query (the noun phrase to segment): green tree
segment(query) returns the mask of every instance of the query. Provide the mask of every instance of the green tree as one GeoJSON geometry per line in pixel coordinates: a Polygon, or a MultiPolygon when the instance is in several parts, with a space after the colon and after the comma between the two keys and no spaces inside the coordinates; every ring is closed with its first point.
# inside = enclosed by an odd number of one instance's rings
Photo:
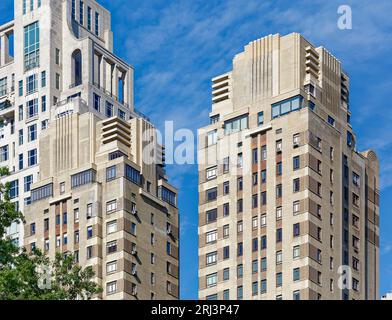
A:
{"type": "MultiPolygon", "coordinates": [[[[102,288],[97,285],[92,279],[95,277],[92,267],[81,268],[77,263],[76,265],[74,255],[65,255],[58,253],[53,261],[46,255],[39,250],[35,250],[30,254],[23,248],[19,248],[10,238],[6,236],[6,230],[14,223],[24,224],[23,215],[16,209],[14,204],[10,200],[10,183],[0,183],[0,300],[63,300],[90,299],[96,294],[102,292],[102,288]]],[[[9,172],[7,168],[0,168],[0,177],[8,176],[9,172]]]]}

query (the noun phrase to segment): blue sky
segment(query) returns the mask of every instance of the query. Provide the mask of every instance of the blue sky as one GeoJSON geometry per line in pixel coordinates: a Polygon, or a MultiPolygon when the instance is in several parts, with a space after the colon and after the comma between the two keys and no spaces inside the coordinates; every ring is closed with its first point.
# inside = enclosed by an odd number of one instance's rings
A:
{"type": "MultiPolygon", "coordinates": [[[[208,123],[208,115],[210,108],[210,78],[230,70],[232,59],[248,42],[269,34],[300,32],[317,46],[322,45],[342,61],[344,69],[350,74],[352,122],[358,136],[358,150],[373,148],[379,156],[381,167],[381,294],[392,289],[392,219],[388,209],[392,204],[392,142],[391,122],[392,118],[392,103],[390,97],[392,90],[392,21],[389,16],[392,11],[392,2],[388,0],[373,1],[369,0],[343,2],[332,0],[293,1],[279,0],[270,1],[254,0],[185,0],[163,1],[100,0],[99,2],[112,12],[112,27],[114,32],[115,52],[135,67],[135,95],[136,107],[148,115],[158,127],[162,127],[165,120],[174,120],[176,128],[189,128],[193,130],[208,123]],[[343,3],[352,7],[353,30],[341,30],[337,28],[337,9],[343,3]]],[[[188,299],[197,298],[197,169],[195,165],[175,166],[168,166],[169,175],[176,186],[180,188],[179,202],[181,217],[181,286],[182,298],[188,299]]],[[[12,0],[2,0],[0,4],[0,24],[9,21],[13,14],[12,0]]]]}

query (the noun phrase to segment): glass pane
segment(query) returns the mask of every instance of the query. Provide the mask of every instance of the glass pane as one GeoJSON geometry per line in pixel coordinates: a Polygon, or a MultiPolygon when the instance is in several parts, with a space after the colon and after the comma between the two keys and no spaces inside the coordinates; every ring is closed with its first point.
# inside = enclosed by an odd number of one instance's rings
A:
{"type": "Polygon", "coordinates": [[[291,107],[292,105],[292,110],[298,110],[300,108],[299,99],[300,98],[296,98],[292,100],[292,104],[291,107]]]}
{"type": "Polygon", "coordinates": [[[279,116],[280,114],[280,105],[276,105],[272,107],[272,117],[275,118],[279,116]]]}
{"type": "Polygon", "coordinates": [[[287,113],[291,111],[290,108],[290,101],[288,101],[281,104],[281,114],[283,114],[287,113]]]}

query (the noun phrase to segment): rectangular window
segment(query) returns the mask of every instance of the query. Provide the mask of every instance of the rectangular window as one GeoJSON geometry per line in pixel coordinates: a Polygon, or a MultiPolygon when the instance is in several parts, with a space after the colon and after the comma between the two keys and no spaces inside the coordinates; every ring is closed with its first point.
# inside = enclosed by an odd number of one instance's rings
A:
{"type": "Polygon", "coordinates": [[[263,192],[261,192],[261,205],[263,206],[267,204],[267,192],[265,191],[263,192]]]}
{"type": "Polygon", "coordinates": [[[92,10],[90,6],[88,6],[87,9],[87,27],[89,31],[91,31],[92,25],[92,10]]]}
{"type": "Polygon", "coordinates": [[[225,281],[229,280],[230,276],[230,270],[229,268],[225,268],[223,271],[223,280],[225,281]]]}
{"type": "Polygon", "coordinates": [[[214,274],[207,275],[206,278],[206,283],[207,287],[211,287],[216,285],[217,283],[217,273],[212,273],[214,274]]]}
{"type": "Polygon", "coordinates": [[[213,209],[206,212],[206,222],[209,223],[215,222],[217,218],[217,209],[213,209]]]}
{"type": "Polygon", "coordinates": [[[293,249],[293,259],[298,259],[300,256],[300,246],[298,245],[296,246],[294,246],[293,249]]]}
{"type": "Polygon", "coordinates": [[[23,14],[26,14],[27,12],[27,0],[23,0],[23,14]]]}
{"type": "Polygon", "coordinates": [[[298,110],[303,107],[303,97],[301,96],[297,96],[292,98],[291,98],[272,105],[272,118],[274,119],[281,116],[296,110],[298,110]]]}
{"type": "Polygon", "coordinates": [[[42,96],[41,99],[41,108],[42,112],[46,112],[46,96],[42,96]]]}
{"type": "Polygon", "coordinates": [[[206,254],[206,263],[207,267],[209,265],[215,264],[217,261],[217,253],[216,251],[211,253],[206,254]]]}
{"type": "Polygon", "coordinates": [[[212,188],[206,191],[206,201],[213,201],[217,199],[217,188],[215,187],[216,188],[212,188]]]}
{"type": "Polygon", "coordinates": [[[96,180],[96,174],[95,170],[91,169],[78,173],[71,176],[71,188],[73,189],[82,185],[83,185],[95,182],[96,180]]]}
{"type": "Polygon", "coordinates": [[[281,220],[282,218],[282,207],[277,207],[276,210],[276,220],[281,220]]]}
{"type": "Polygon", "coordinates": [[[208,146],[215,145],[217,142],[217,131],[215,130],[208,132],[207,137],[207,144],[208,146]]]}
{"type": "Polygon", "coordinates": [[[276,265],[282,264],[282,251],[277,251],[276,254],[276,265]]]}
{"type": "Polygon", "coordinates": [[[216,231],[207,232],[206,235],[206,243],[213,243],[217,241],[217,231],[215,230],[216,231]]]}
{"type": "Polygon", "coordinates": [[[60,90],[60,74],[56,73],[55,78],[55,86],[57,90],[60,90]]]}
{"type": "Polygon", "coordinates": [[[79,21],[82,26],[84,23],[84,3],[85,2],[81,1],[79,3],[79,21]]]}
{"type": "Polygon", "coordinates": [[[19,196],[19,181],[17,180],[15,180],[10,182],[10,186],[9,195],[11,199],[15,198],[19,196]]]}
{"type": "Polygon", "coordinates": [[[299,192],[300,190],[300,180],[301,179],[297,178],[293,180],[293,190],[294,194],[295,192],[299,192]]]}
{"type": "Polygon", "coordinates": [[[229,259],[230,255],[230,248],[229,246],[225,246],[223,249],[223,259],[229,259]]]}
{"type": "Polygon", "coordinates": [[[106,228],[107,234],[111,234],[117,232],[117,223],[116,221],[112,221],[107,223],[107,230],[106,228]]]}
{"type": "Polygon", "coordinates": [[[277,273],[276,276],[276,287],[281,287],[282,285],[282,273],[280,272],[281,273],[277,273]]]}
{"type": "Polygon", "coordinates": [[[267,272],[267,258],[265,257],[264,256],[261,260],[260,267],[261,271],[265,272],[266,270],[267,272]]]}
{"type": "Polygon", "coordinates": [[[267,248],[267,236],[265,235],[261,237],[261,250],[263,250],[267,248]]]}
{"type": "Polygon", "coordinates": [[[24,192],[26,192],[30,191],[31,184],[33,183],[33,175],[29,175],[29,176],[24,177],[24,192]]]}
{"type": "Polygon", "coordinates": [[[113,200],[106,203],[106,212],[109,213],[113,212],[117,210],[117,200],[113,200]]]}
{"type": "Polygon", "coordinates": [[[114,281],[107,283],[106,287],[107,295],[116,293],[117,289],[117,281],[114,281]]]}
{"type": "Polygon", "coordinates": [[[76,0],[72,0],[71,9],[71,15],[73,20],[76,20],[76,0]]]}
{"type": "Polygon", "coordinates": [[[37,124],[35,124],[28,127],[28,142],[29,142],[33,141],[37,139],[37,124]]]}
{"type": "Polygon", "coordinates": [[[100,24],[99,18],[100,20],[99,14],[97,11],[95,14],[95,35],[98,36],[99,36],[99,22],[100,24]]]}
{"type": "Polygon", "coordinates": [[[38,99],[35,99],[28,101],[26,105],[27,113],[27,118],[31,118],[38,115],[38,99]]]}
{"type": "Polygon", "coordinates": [[[265,279],[261,280],[260,285],[260,293],[263,294],[267,292],[267,281],[268,280],[265,279]]]}
{"type": "Polygon", "coordinates": [[[259,112],[258,115],[258,122],[257,120],[258,126],[259,126],[263,125],[264,121],[264,116],[263,112],[259,112]]]}
{"type": "Polygon", "coordinates": [[[106,101],[105,106],[105,115],[110,118],[111,117],[113,116],[113,104],[109,103],[111,102],[106,101]]]}
{"type": "Polygon", "coordinates": [[[297,223],[293,225],[293,235],[294,237],[298,237],[300,234],[300,225],[301,224],[297,223]]]}
{"type": "Polygon", "coordinates": [[[93,93],[93,106],[96,111],[100,112],[100,105],[101,97],[95,93],[93,93]]]}
{"type": "Polygon", "coordinates": [[[111,241],[113,242],[108,242],[106,248],[107,246],[107,253],[109,254],[113,253],[117,251],[117,242],[115,241],[111,241]]]}
{"type": "Polygon", "coordinates": [[[208,180],[216,178],[217,174],[217,167],[215,166],[216,167],[208,168],[206,171],[206,179],[208,180]]]}
{"type": "Polygon", "coordinates": [[[227,173],[229,170],[229,157],[227,157],[223,159],[223,173],[227,173]]]}
{"type": "Polygon", "coordinates": [[[5,78],[0,79],[0,97],[4,96],[6,95],[8,90],[7,89],[7,77],[3,77],[5,78]]]}
{"type": "Polygon", "coordinates": [[[24,166],[23,155],[24,154],[19,154],[18,161],[18,169],[21,170],[22,170],[24,166]]]}
{"type": "Polygon", "coordinates": [[[56,48],[55,49],[55,61],[56,65],[60,65],[60,49],[56,48]]]}
{"type": "Polygon", "coordinates": [[[116,166],[112,166],[106,169],[106,181],[108,181],[112,180],[116,178],[116,166]]]}
{"type": "Polygon", "coordinates": [[[282,174],[282,162],[278,162],[276,166],[276,172],[277,176],[281,176],[282,174]]]}
{"type": "Polygon", "coordinates": [[[38,87],[37,84],[38,81],[37,80],[36,74],[35,74],[28,76],[26,79],[26,95],[32,94],[32,93],[36,92],[38,87]]]}
{"type": "Polygon", "coordinates": [[[253,164],[257,164],[258,162],[258,149],[256,148],[252,150],[252,162],[253,164]]]}
{"type": "Polygon", "coordinates": [[[9,157],[9,150],[8,145],[6,145],[1,147],[0,148],[0,162],[8,161],[9,157]]]}
{"type": "Polygon", "coordinates": [[[28,167],[33,166],[37,164],[37,149],[32,149],[34,150],[29,150],[28,153],[28,167]]]}
{"type": "Polygon", "coordinates": [[[293,170],[298,170],[300,167],[300,156],[297,156],[293,157],[293,170]]]}
{"type": "Polygon", "coordinates": [[[248,129],[248,115],[244,115],[224,122],[224,129],[225,135],[227,135],[238,132],[243,130],[248,129]]]}
{"type": "Polygon", "coordinates": [[[267,175],[267,174],[266,170],[262,170],[261,173],[261,182],[262,184],[266,183],[267,175]]]}
{"type": "Polygon", "coordinates": [[[39,66],[40,34],[38,21],[24,27],[24,61],[25,71],[26,71],[39,66]]]}
{"type": "Polygon", "coordinates": [[[117,261],[111,261],[113,262],[108,262],[106,266],[106,270],[107,274],[109,274],[117,271],[117,261]]]}

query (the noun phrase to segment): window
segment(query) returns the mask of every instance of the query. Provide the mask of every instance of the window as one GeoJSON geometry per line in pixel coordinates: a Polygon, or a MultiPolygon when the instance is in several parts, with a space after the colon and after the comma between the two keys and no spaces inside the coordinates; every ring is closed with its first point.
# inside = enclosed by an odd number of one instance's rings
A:
{"type": "Polygon", "coordinates": [[[293,180],[293,190],[294,194],[295,192],[299,192],[300,190],[300,180],[301,179],[297,178],[293,180]]]}
{"type": "Polygon", "coordinates": [[[264,234],[261,238],[261,250],[263,250],[267,248],[267,236],[265,235],[264,234]]]}
{"type": "Polygon", "coordinates": [[[252,218],[252,229],[254,230],[258,228],[258,217],[256,216],[252,218]]]}
{"type": "Polygon", "coordinates": [[[216,166],[211,168],[210,168],[206,170],[206,176],[207,180],[213,179],[216,178],[217,174],[217,168],[216,166]]]}
{"type": "Polygon", "coordinates": [[[258,195],[256,194],[254,195],[252,195],[252,207],[253,209],[258,207],[258,195]]]}
{"type": "Polygon", "coordinates": [[[105,115],[108,117],[112,117],[113,115],[113,106],[110,102],[106,101],[105,106],[105,115]]]}
{"type": "Polygon", "coordinates": [[[116,166],[112,166],[106,169],[106,181],[108,181],[112,180],[116,178],[116,166]]]}
{"type": "Polygon", "coordinates": [[[277,243],[282,242],[282,228],[278,228],[276,231],[276,241],[277,243]]]}
{"type": "Polygon", "coordinates": [[[3,77],[5,78],[0,79],[0,97],[5,96],[7,93],[7,77],[3,77]]]}
{"type": "Polygon", "coordinates": [[[240,153],[237,155],[237,167],[242,168],[243,166],[243,155],[244,154],[240,153]]]}
{"type": "Polygon", "coordinates": [[[294,237],[298,237],[300,234],[300,225],[301,224],[297,223],[293,225],[293,235],[294,237]]]}
{"type": "Polygon", "coordinates": [[[91,169],[89,169],[71,176],[71,187],[72,189],[89,183],[97,181],[96,180],[96,174],[95,170],[91,169]]]}
{"type": "Polygon", "coordinates": [[[76,0],[72,0],[71,11],[71,15],[73,20],[76,20],[76,0]]]}
{"type": "Polygon", "coordinates": [[[358,280],[354,278],[352,278],[352,286],[353,290],[358,291],[359,289],[359,280],[358,280]]]}
{"type": "Polygon", "coordinates": [[[293,203],[293,214],[295,215],[299,213],[300,211],[300,201],[296,201],[294,202],[293,203]]]}
{"type": "Polygon", "coordinates": [[[261,263],[260,266],[262,272],[263,270],[263,272],[267,270],[267,259],[268,258],[264,257],[261,259],[261,263]]]}
{"type": "Polygon", "coordinates": [[[206,276],[206,283],[207,287],[211,287],[216,285],[217,283],[217,273],[212,273],[214,274],[210,274],[206,276]]]}
{"type": "Polygon", "coordinates": [[[9,159],[9,155],[8,151],[9,149],[7,144],[6,146],[4,146],[0,147],[0,162],[7,161],[9,159]]]}
{"type": "Polygon", "coordinates": [[[272,105],[272,118],[274,119],[281,116],[296,110],[298,110],[303,107],[302,105],[303,101],[303,97],[301,96],[297,96],[292,98],[291,98],[272,105]]]}
{"type": "Polygon", "coordinates": [[[300,135],[301,134],[297,133],[293,135],[293,146],[294,148],[299,147],[300,141],[300,135]]]}
{"type": "Polygon", "coordinates": [[[209,265],[215,264],[217,261],[217,253],[216,251],[211,253],[206,254],[206,263],[207,267],[209,265]]]}
{"type": "Polygon", "coordinates": [[[33,175],[29,175],[29,176],[24,177],[24,192],[26,192],[30,191],[31,185],[33,182],[33,175]]]}
{"type": "Polygon", "coordinates": [[[359,196],[354,193],[352,193],[352,201],[353,205],[357,206],[358,208],[359,206],[359,196]]]}
{"type": "Polygon", "coordinates": [[[360,243],[359,239],[355,236],[353,234],[352,239],[352,244],[355,250],[358,250],[359,248],[360,243]]]}
{"type": "Polygon", "coordinates": [[[300,300],[300,292],[301,291],[297,290],[293,292],[293,300],[300,300]]]}
{"type": "Polygon", "coordinates": [[[229,157],[227,157],[223,159],[223,173],[227,173],[229,170],[229,157]]]}
{"type": "Polygon", "coordinates": [[[265,279],[261,280],[260,285],[260,293],[263,294],[267,292],[267,281],[268,280],[265,279]]]}
{"type": "Polygon", "coordinates": [[[42,96],[41,99],[41,108],[42,112],[46,112],[46,96],[42,96]]]}
{"type": "Polygon", "coordinates": [[[68,241],[67,233],[64,233],[63,236],[63,245],[67,245],[68,241]]]}
{"type": "Polygon", "coordinates": [[[113,273],[113,272],[117,271],[117,261],[111,261],[106,264],[106,270],[107,274],[113,273]]]}
{"type": "Polygon", "coordinates": [[[227,289],[223,291],[223,300],[229,300],[230,298],[230,296],[229,289],[227,289]]]}
{"type": "Polygon", "coordinates": [[[223,249],[223,259],[229,259],[230,255],[230,248],[229,246],[225,246],[223,249]]]}
{"type": "Polygon", "coordinates": [[[353,214],[352,217],[352,225],[357,228],[361,227],[360,226],[360,218],[357,216],[353,214]]]}
{"type": "Polygon", "coordinates": [[[33,93],[37,91],[37,79],[36,74],[35,74],[28,76],[26,79],[26,95],[28,95],[33,93]]]}
{"type": "Polygon", "coordinates": [[[238,221],[237,224],[237,233],[242,233],[243,231],[243,221],[238,221]]]}
{"type": "Polygon", "coordinates": [[[243,211],[243,199],[239,199],[238,201],[237,199],[237,213],[242,213],[243,211]]]}
{"type": "Polygon", "coordinates": [[[353,269],[358,271],[359,269],[359,260],[357,258],[353,257],[352,259],[352,263],[353,269]]]}
{"type": "Polygon", "coordinates": [[[107,282],[106,290],[108,295],[111,294],[112,294],[116,293],[117,289],[117,281],[113,281],[108,283],[107,282]]]}
{"type": "Polygon", "coordinates": [[[108,242],[107,245],[107,253],[109,254],[113,253],[117,251],[117,242],[115,241],[110,241],[112,242],[108,242]]]}
{"type": "Polygon", "coordinates": [[[328,116],[328,124],[329,124],[334,127],[335,125],[335,119],[330,116],[328,116]]]}
{"type": "Polygon", "coordinates": [[[294,268],[293,271],[293,281],[299,281],[300,279],[300,268],[294,268]]]}
{"type": "Polygon", "coordinates": [[[18,83],[18,91],[19,97],[23,96],[23,80],[20,80],[18,83]]]}
{"type": "Polygon", "coordinates": [[[261,147],[261,159],[262,161],[266,161],[267,159],[267,145],[266,147],[265,145],[261,147]]]}
{"type": "Polygon", "coordinates": [[[238,286],[237,289],[237,300],[242,300],[243,298],[243,286],[238,286]]]}
{"type": "Polygon", "coordinates": [[[207,137],[207,145],[209,146],[213,145],[217,143],[217,131],[215,130],[208,132],[207,137]]]}
{"type": "Polygon", "coordinates": [[[258,149],[256,148],[252,150],[252,162],[253,164],[257,164],[258,162],[258,149]]]}
{"type": "Polygon", "coordinates": [[[237,179],[237,191],[242,191],[243,189],[243,179],[244,178],[240,177],[238,178],[237,179]]]}
{"type": "Polygon", "coordinates": [[[252,296],[256,296],[258,293],[258,282],[253,282],[252,285],[252,296]]]}
{"type": "Polygon", "coordinates": [[[257,260],[253,260],[252,263],[252,273],[255,274],[258,272],[258,262],[257,260]]]}
{"type": "Polygon", "coordinates": [[[91,239],[93,236],[93,230],[92,226],[88,226],[87,229],[87,239],[91,239]]]}
{"type": "Polygon", "coordinates": [[[91,7],[88,6],[87,9],[87,27],[89,31],[91,31],[92,25],[92,11],[91,7]]]}
{"type": "Polygon", "coordinates": [[[267,192],[265,191],[263,192],[261,192],[261,205],[263,206],[267,204],[267,192]]]}
{"type": "Polygon", "coordinates": [[[243,130],[248,129],[248,115],[244,115],[227,121],[224,123],[224,127],[225,135],[227,135],[238,132],[243,130]]]}
{"type": "Polygon", "coordinates": [[[34,99],[29,101],[26,103],[27,114],[27,118],[31,118],[38,115],[38,99],[34,99]]]}
{"type": "Polygon", "coordinates": [[[241,242],[237,244],[237,256],[242,256],[243,254],[243,243],[241,242]]]}
{"type": "Polygon", "coordinates": [[[93,106],[96,111],[100,112],[100,105],[101,97],[95,93],[93,93],[93,106]]]}
{"type": "Polygon", "coordinates": [[[223,194],[225,195],[229,194],[229,189],[230,191],[229,185],[229,181],[225,181],[223,184],[223,194]]]}
{"type": "Polygon", "coordinates": [[[132,222],[131,225],[130,229],[130,233],[135,236],[136,236],[137,230],[137,226],[136,224],[132,222]]]}
{"type": "Polygon", "coordinates": [[[126,113],[122,110],[119,108],[118,110],[118,114],[119,118],[124,119],[122,120],[126,120],[126,113]]]}
{"type": "Polygon", "coordinates": [[[276,287],[281,287],[282,285],[282,273],[280,272],[281,273],[277,273],[276,276],[276,287]]]}
{"type": "Polygon", "coordinates": [[[276,151],[277,153],[281,153],[282,151],[282,140],[278,140],[277,142],[276,140],[276,151]]]}
{"type": "Polygon", "coordinates": [[[40,41],[39,26],[38,21],[24,27],[24,61],[25,71],[26,71],[39,66],[39,53],[40,41]]]}
{"type": "Polygon", "coordinates": [[[84,3],[85,2],[81,1],[79,3],[79,21],[82,26],[84,23],[84,3]]]}
{"type": "Polygon", "coordinates": [[[217,218],[217,209],[213,209],[206,212],[206,222],[209,223],[215,222],[217,218]]]}
{"type": "Polygon", "coordinates": [[[88,246],[87,248],[86,255],[87,259],[91,259],[93,256],[93,246],[88,246]]]}
{"type": "Polygon", "coordinates": [[[95,12],[95,35],[98,36],[99,36],[99,13],[97,12],[95,12]]]}
{"type": "Polygon", "coordinates": [[[35,124],[28,127],[28,142],[29,142],[33,141],[37,139],[37,125],[35,124]]]}
{"type": "Polygon", "coordinates": [[[278,162],[276,166],[276,172],[277,176],[281,176],[282,174],[282,162],[278,162]]]}
{"type": "Polygon", "coordinates": [[[267,176],[266,172],[267,174],[266,170],[262,170],[261,173],[261,183],[264,183],[262,184],[266,183],[267,176]]]}
{"type": "Polygon", "coordinates": [[[293,170],[298,170],[300,167],[300,156],[297,156],[293,157],[293,170]]]}
{"type": "Polygon", "coordinates": [[[27,0],[23,0],[23,14],[26,14],[27,12],[27,0]]]}
{"type": "Polygon", "coordinates": [[[229,225],[224,225],[223,228],[223,237],[226,238],[229,236],[229,225]]]}
{"type": "Polygon", "coordinates": [[[258,118],[257,122],[258,126],[259,126],[263,125],[264,121],[264,116],[263,112],[259,112],[258,115],[257,120],[258,118]]]}
{"type": "Polygon", "coordinates": [[[252,240],[252,251],[254,252],[258,251],[258,240],[259,239],[255,238],[253,239],[252,240]]]}
{"type": "Polygon", "coordinates": [[[352,181],[355,186],[359,187],[360,185],[360,177],[357,173],[353,172],[352,173],[352,181]]]}
{"type": "Polygon", "coordinates": [[[60,74],[56,73],[55,78],[55,86],[57,90],[60,90],[60,74]]]}
{"type": "Polygon", "coordinates": [[[280,184],[276,186],[276,198],[281,198],[282,196],[282,184],[280,184]]]}
{"type": "Polygon", "coordinates": [[[298,259],[300,256],[300,246],[298,245],[296,246],[294,246],[293,249],[293,259],[298,259]]]}
{"type": "Polygon", "coordinates": [[[33,150],[28,151],[28,167],[33,166],[37,164],[37,149],[33,149],[33,150]]]}
{"type": "Polygon", "coordinates": [[[230,270],[229,268],[225,268],[223,271],[223,280],[225,281],[229,280],[230,276],[230,270]]]}
{"type": "Polygon", "coordinates": [[[18,109],[18,120],[21,121],[23,120],[23,105],[20,105],[18,109]]]}
{"type": "Polygon", "coordinates": [[[266,218],[266,214],[262,214],[260,218],[260,223],[261,227],[265,227],[267,223],[265,222],[267,221],[266,218]]]}
{"type": "Polygon", "coordinates": [[[277,251],[276,254],[276,263],[277,265],[282,264],[282,251],[277,251]]]}
{"type": "Polygon", "coordinates": [[[257,173],[253,173],[252,176],[252,185],[255,186],[258,184],[258,173],[256,172],[257,173]]]}

